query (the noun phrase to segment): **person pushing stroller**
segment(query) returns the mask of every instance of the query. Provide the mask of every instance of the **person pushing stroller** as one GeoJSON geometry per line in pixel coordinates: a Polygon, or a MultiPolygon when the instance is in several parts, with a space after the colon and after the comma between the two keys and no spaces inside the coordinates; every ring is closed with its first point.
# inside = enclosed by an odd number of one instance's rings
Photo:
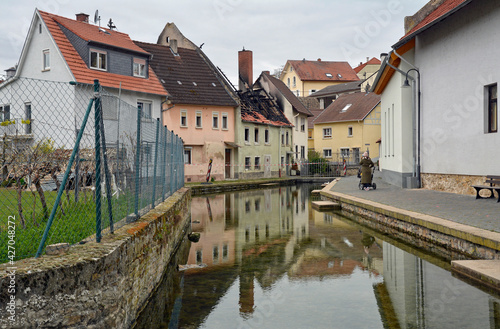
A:
{"type": "Polygon", "coordinates": [[[364,152],[362,156],[362,158],[359,164],[360,164],[361,168],[361,175],[360,188],[361,188],[368,191],[370,187],[377,188],[374,186],[372,186],[372,168],[374,167],[374,163],[373,162],[369,156],[368,152],[364,152]]]}

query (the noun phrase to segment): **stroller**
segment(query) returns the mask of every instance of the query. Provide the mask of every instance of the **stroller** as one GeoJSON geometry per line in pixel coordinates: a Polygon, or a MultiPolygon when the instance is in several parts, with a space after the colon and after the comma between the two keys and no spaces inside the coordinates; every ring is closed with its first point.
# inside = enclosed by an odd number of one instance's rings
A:
{"type": "MultiPolygon", "coordinates": [[[[375,168],[374,166],[372,169],[371,167],[371,184],[367,185],[367,187],[372,189],[375,190],[376,190],[376,183],[373,182],[373,175],[375,168]]],[[[361,166],[358,170],[358,172],[357,177],[360,178],[359,186],[358,184],[360,190],[363,190],[364,186],[365,187],[363,183],[361,183],[361,178],[362,175],[361,170],[361,166]]]]}

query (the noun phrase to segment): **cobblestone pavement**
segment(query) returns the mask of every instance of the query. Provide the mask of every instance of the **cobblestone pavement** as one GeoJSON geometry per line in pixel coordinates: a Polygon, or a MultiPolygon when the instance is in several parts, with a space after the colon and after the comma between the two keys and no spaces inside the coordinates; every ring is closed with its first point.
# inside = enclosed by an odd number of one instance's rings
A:
{"type": "Polygon", "coordinates": [[[332,191],[349,195],[406,210],[412,211],[453,221],[459,223],[500,233],[500,203],[496,203],[497,198],[476,200],[474,196],[434,191],[423,189],[403,189],[387,183],[382,180],[380,172],[376,171],[374,175],[373,181],[377,186],[376,190],[371,190],[367,191],[358,189],[359,178],[352,176],[343,177],[332,187],[332,191]]]}

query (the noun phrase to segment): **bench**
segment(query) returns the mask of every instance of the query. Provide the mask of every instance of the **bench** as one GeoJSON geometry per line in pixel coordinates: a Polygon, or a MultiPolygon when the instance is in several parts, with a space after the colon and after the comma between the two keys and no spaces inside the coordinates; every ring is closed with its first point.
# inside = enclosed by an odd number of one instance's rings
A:
{"type": "Polygon", "coordinates": [[[493,192],[494,190],[497,192],[498,196],[497,202],[500,202],[500,176],[487,175],[486,177],[485,184],[490,184],[488,185],[472,185],[472,186],[476,191],[476,199],[484,199],[493,198],[495,197],[493,192]],[[486,189],[490,191],[491,195],[486,197],[480,196],[479,192],[484,189],[486,189]]]}

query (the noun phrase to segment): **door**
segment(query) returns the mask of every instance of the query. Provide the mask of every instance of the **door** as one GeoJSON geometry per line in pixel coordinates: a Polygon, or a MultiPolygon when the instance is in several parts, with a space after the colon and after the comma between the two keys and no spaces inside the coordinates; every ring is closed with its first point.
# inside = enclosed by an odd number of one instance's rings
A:
{"type": "Polygon", "coordinates": [[[225,152],[225,177],[226,179],[231,177],[231,149],[227,149],[226,147],[225,152]]]}

